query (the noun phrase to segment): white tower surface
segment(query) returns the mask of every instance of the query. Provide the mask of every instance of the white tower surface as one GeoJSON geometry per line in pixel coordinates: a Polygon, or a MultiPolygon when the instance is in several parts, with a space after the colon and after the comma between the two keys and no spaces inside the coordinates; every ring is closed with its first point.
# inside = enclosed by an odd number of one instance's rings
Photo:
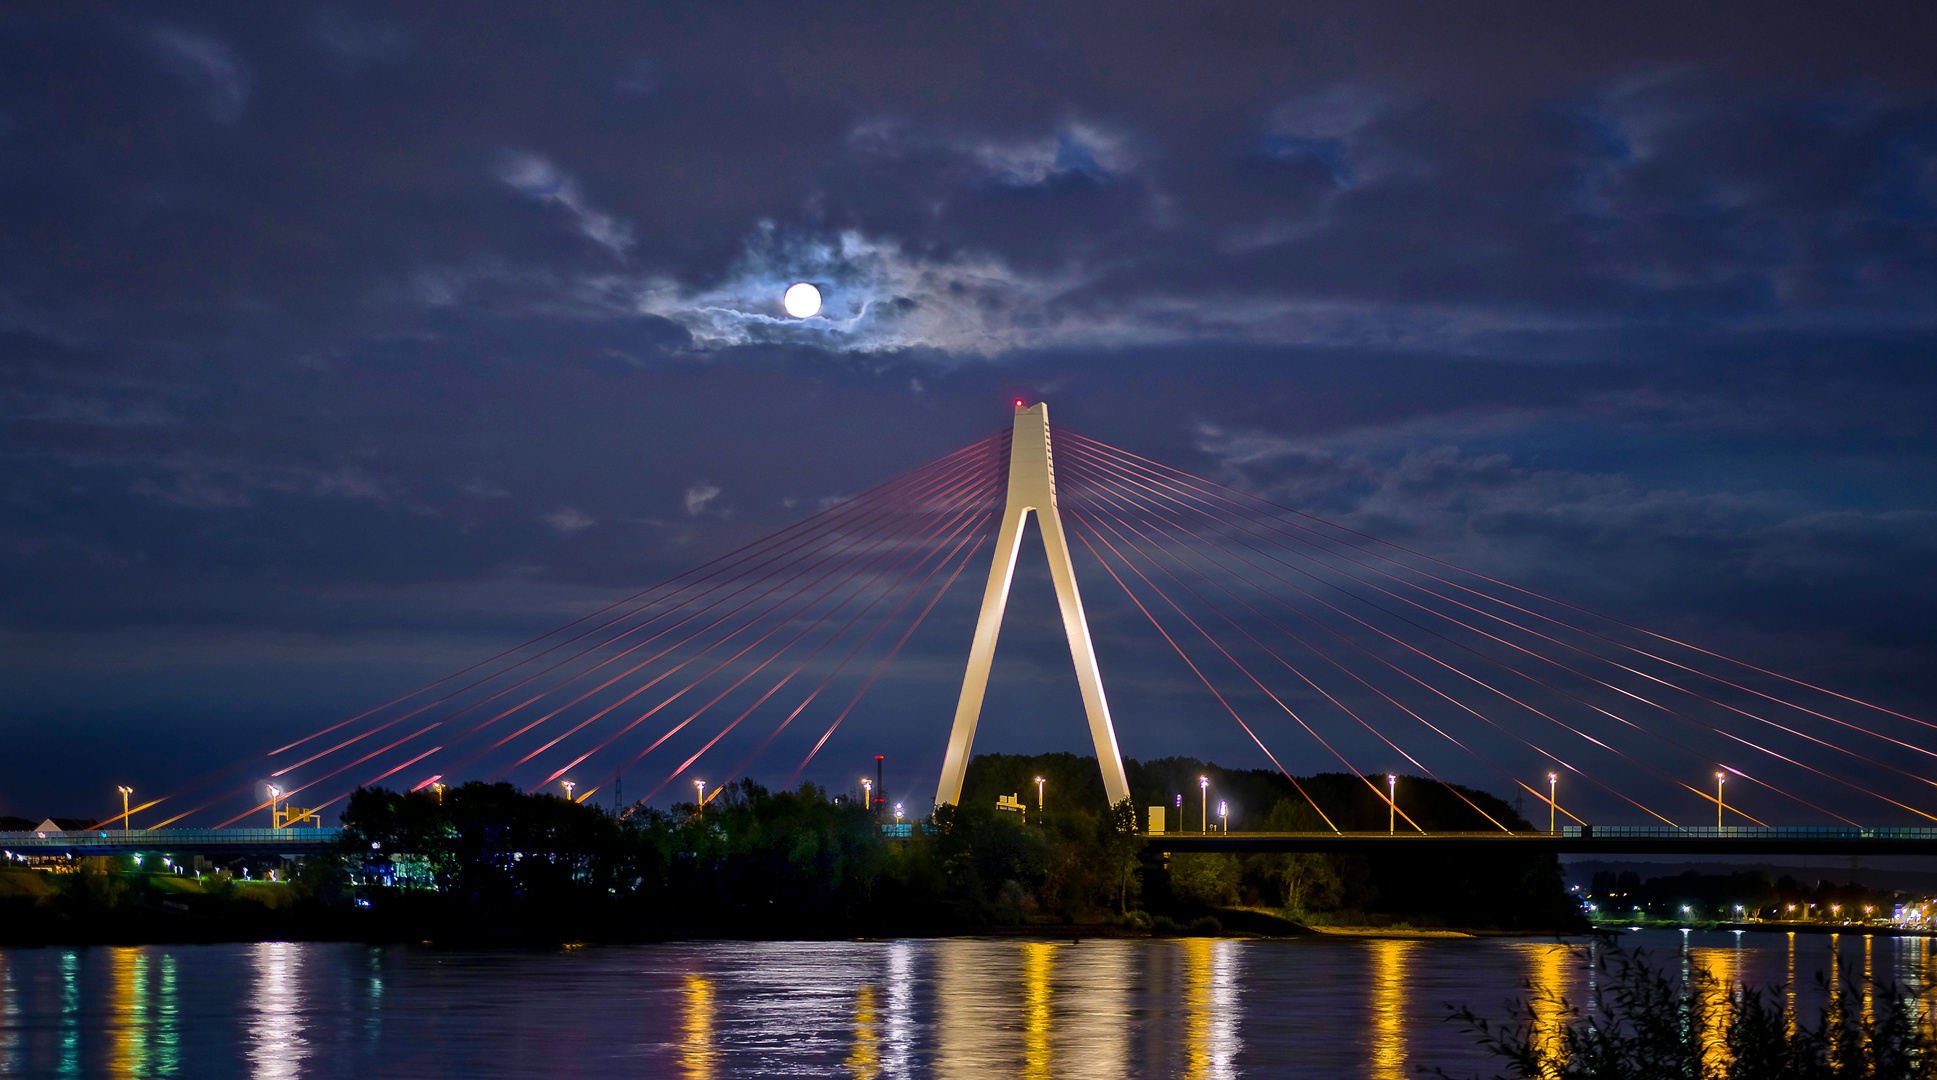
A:
{"type": "Polygon", "coordinates": [[[1016,409],[1005,513],[1001,525],[938,788],[937,805],[958,803],[1014,572],[1026,515],[1036,512],[1088,722],[1108,799],[1113,805],[1131,797],[1057,505],[1046,402],[1016,409]]]}

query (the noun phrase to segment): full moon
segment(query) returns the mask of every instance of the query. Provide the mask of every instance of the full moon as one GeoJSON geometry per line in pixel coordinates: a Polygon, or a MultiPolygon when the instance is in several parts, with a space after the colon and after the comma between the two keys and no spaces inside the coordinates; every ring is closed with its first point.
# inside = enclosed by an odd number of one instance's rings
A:
{"type": "Polygon", "coordinates": [[[813,284],[802,282],[793,285],[787,289],[783,299],[783,305],[788,314],[797,318],[805,318],[815,315],[821,308],[821,296],[819,291],[813,284]]]}

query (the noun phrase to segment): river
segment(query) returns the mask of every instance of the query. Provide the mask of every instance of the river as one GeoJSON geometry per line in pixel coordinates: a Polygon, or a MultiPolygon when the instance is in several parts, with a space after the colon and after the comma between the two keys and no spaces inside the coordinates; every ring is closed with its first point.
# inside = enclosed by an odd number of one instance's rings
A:
{"type": "MultiPolygon", "coordinates": [[[[1589,974],[1580,952],[1546,939],[1323,937],[1289,939],[1025,940],[979,938],[819,942],[709,942],[501,951],[323,943],[0,949],[0,1076],[243,1077],[270,1080],[322,1077],[942,1077],[1401,1077],[1438,1066],[1464,1076],[1493,1066],[1445,1016],[1450,1001],[1496,1016],[1522,984],[1578,994],[1589,974]]],[[[1870,972],[1927,996],[1933,951],[1924,938],[1649,931],[1626,936],[1667,963],[1701,968],[1728,980],[1807,986],[1835,953],[1846,974],[1870,972]]]]}

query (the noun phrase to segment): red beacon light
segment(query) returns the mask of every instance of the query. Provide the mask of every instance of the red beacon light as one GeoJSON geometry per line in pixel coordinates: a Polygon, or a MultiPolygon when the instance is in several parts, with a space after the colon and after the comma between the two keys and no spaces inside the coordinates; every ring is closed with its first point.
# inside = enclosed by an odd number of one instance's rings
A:
{"type": "Polygon", "coordinates": [[[1024,407],[1025,403],[1023,399],[1016,399],[1014,403],[1017,408],[1021,408],[1024,407]]]}

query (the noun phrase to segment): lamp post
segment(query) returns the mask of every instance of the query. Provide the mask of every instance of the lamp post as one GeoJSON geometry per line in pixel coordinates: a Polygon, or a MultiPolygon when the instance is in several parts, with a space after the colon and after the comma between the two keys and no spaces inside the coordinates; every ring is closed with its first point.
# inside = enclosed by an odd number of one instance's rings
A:
{"type": "Polygon", "coordinates": [[[894,804],[894,814],[897,825],[902,822],[903,814],[903,804],[899,802],[894,804]]]}
{"type": "Polygon", "coordinates": [[[1207,819],[1208,815],[1208,777],[1200,774],[1200,790],[1202,794],[1202,810],[1200,824],[1200,832],[1208,833],[1207,819]]]}
{"type": "Polygon", "coordinates": [[[442,793],[446,785],[441,782],[433,782],[432,787],[437,801],[441,806],[442,800],[442,793]]]}
{"type": "Polygon", "coordinates": [[[122,826],[124,831],[132,828],[129,819],[129,800],[133,789],[124,785],[120,785],[116,787],[122,798],[123,804],[122,826]]]}
{"type": "Polygon", "coordinates": [[[282,793],[281,789],[275,785],[269,785],[268,790],[270,797],[272,816],[272,830],[280,827],[280,823],[276,808],[276,804],[282,793]]]}
{"type": "Polygon", "coordinates": [[[1717,795],[1716,800],[1717,804],[1716,821],[1718,829],[1722,827],[1724,806],[1723,797],[1723,786],[1726,775],[1724,771],[1717,771],[1715,777],[1717,785],[1717,795]]]}
{"type": "Polygon", "coordinates": [[[1042,812],[1044,804],[1044,795],[1045,777],[1037,776],[1034,780],[1038,787],[1038,806],[1039,814],[1042,812]]]}
{"type": "Polygon", "coordinates": [[[867,778],[863,778],[864,794],[864,805],[871,815],[873,804],[872,791],[873,781],[867,778]]]}
{"type": "Polygon", "coordinates": [[[1387,778],[1389,790],[1389,835],[1396,834],[1396,774],[1388,774],[1387,778]]]}
{"type": "Polygon", "coordinates": [[[1220,799],[1220,831],[1223,833],[1228,833],[1228,809],[1226,801],[1220,799]]]}
{"type": "Polygon", "coordinates": [[[704,794],[705,780],[694,780],[697,792],[696,813],[703,813],[704,802],[705,802],[704,794]]]}
{"type": "Polygon", "coordinates": [[[1549,835],[1556,833],[1556,810],[1557,772],[1550,772],[1548,777],[1550,785],[1550,795],[1549,800],[1550,810],[1549,835]]]}
{"type": "Polygon", "coordinates": [[[566,794],[567,802],[572,801],[573,792],[576,785],[573,781],[566,780],[561,782],[566,794]]]}

